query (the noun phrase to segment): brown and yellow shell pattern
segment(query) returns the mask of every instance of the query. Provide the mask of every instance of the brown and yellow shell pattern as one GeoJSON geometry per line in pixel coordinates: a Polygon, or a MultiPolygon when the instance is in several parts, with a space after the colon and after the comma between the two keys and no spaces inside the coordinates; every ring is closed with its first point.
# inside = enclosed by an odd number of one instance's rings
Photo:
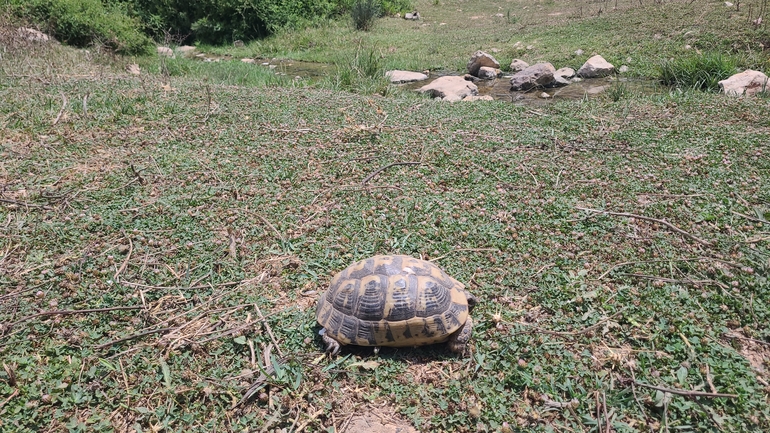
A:
{"type": "Polygon", "coordinates": [[[471,334],[472,323],[469,313],[476,301],[474,297],[466,291],[464,285],[430,262],[402,255],[374,256],[355,263],[333,277],[329,289],[320,297],[316,315],[317,322],[325,328],[321,331],[328,350],[336,354],[339,350],[339,345],[382,346],[398,347],[424,345],[450,341],[450,349],[456,352],[463,352],[471,334]]]}

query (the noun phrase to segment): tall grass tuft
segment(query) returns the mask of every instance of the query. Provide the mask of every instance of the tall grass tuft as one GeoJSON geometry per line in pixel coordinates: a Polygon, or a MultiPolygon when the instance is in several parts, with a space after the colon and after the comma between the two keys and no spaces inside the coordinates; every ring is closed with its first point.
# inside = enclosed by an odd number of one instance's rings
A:
{"type": "Polygon", "coordinates": [[[368,31],[373,27],[375,21],[381,14],[381,5],[379,0],[356,0],[351,9],[351,15],[354,25],[357,30],[368,31]]]}
{"type": "Polygon", "coordinates": [[[388,82],[384,74],[385,70],[381,56],[376,50],[372,49],[363,50],[359,48],[354,58],[336,63],[337,69],[335,74],[325,80],[325,85],[336,90],[345,90],[363,94],[385,94],[388,90],[388,82]]]}
{"type": "Polygon", "coordinates": [[[659,67],[659,78],[663,84],[688,89],[716,92],[719,90],[718,82],[729,77],[735,73],[739,64],[736,58],[718,53],[709,52],[701,55],[694,54],[687,57],[663,62],[659,67]]]}

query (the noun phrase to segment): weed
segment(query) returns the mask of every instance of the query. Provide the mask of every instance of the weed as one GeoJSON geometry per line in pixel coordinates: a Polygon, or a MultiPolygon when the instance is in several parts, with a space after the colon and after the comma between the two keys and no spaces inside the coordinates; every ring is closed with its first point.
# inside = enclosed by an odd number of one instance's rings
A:
{"type": "Polygon", "coordinates": [[[622,99],[629,97],[632,93],[626,84],[620,81],[615,81],[609,88],[606,92],[607,96],[614,102],[616,102],[622,99]]]}
{"type": "Polygon", "coordinates": [[[739,62],[735,57],[712,52],[701,54],[693,54],[686,57],[664,61],[659,68],[659,78],[663,84],[688,89],[692,89],[715,92],[719,90],[718,82],[727,78],[736,73],[739,62]]]}
{"type": "Polygon", "coordinates": [[[351,9],[351,16],[355,30],[369,31],[373,27],[375,20],[381,15],[381,6],[379,0],[356,0],[351,9]]]}

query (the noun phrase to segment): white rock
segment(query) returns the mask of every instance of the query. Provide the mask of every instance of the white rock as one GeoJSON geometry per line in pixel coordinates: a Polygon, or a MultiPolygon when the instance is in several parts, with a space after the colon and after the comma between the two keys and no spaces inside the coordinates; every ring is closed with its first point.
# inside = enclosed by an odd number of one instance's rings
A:
{"type": "Polygon", "coordinates": [[[174,53],[172,49],[168,47],[160,46],[158,47],[157,48],[157,55],[165,57],[174,58],[174,53]]]}
{"type": "Polygon", "coordinates": [[[621,65],[619,69],[618,70],[619,73],[624,73],[628,72],[629,68],[627,65],[621,65]]]}
{"type": "Polygon", "coordinates": [[[456,76],[442,76],[417,90],[420,92],[429,93],[435,98],[445,98],[449,95],[456,95],[461,99],[465,98],[465,97],[478,94],[478,88],[474,83],[467,81],[462,77],[456,76]]]}
{"type": "Polygon", "coordinates": [[[391,83],[396,84],[412,82],[420,81],[428,79],[428,75],[418,72],[407,71],[397,70],[386,71],[385,75],[390,81],[391,83]]]}
{"type": "Polygon", "coordinates": [[[568,67],[564,67],[559,69],[553,74],[556,76],[561,76],[565,78],[570,78],[574,77],[576,73],[574,69],[568,67]]]}
{"type": "Polygon", "coordinates": [[[582,55],[585,52],[581,49],[579,49],[575,51],[574,54],[578,56],[582,55]]]}
{"type": "Polygon", "coordinates": [[[584,78],[595,78],[604,77],[611,74],[614,70],[614,66],[608,62],[600,55],[595,55],[587,60],[581,68],[577,71],[577,75],[584,78]]]}
{"type": "Polygon", "coordinates": [[[732,7],[733,5],[733,3],[726,1],[724,3],[726,7],[732,7]]]}
{"type": "Polygon", "coordinates": [[[479,69],[484,66],[499,69],[501,64],[492,56],[488,54],[483,51],[476,51],[472,56],[467,65],[467,70],[471,75],[478,76],[479,69]]]}
{"type": "Polygon", "coordinates": [[[551,97],[552,96],[545,92],[543,92],[540,94],[540,98],[545,99],[547,99],[551,97]]]}
{"type": "Polygon", "coordinates": [[[255,59],[251,58],[242,58],[241,61],[242,62],[250,64],[254,64],[256,62],[255,59]]]}
{"type": "Polygon", "coordinates": [[[763,91],[770,91],[770,85],[768,82],[768,77],[763,73],[759,71],[749,70],[734,75],[725,80],[719,81],[719,86],[726,95],[733,96],[751,96],[763,91]]]}
{"type": "Polygon", "coordinates": [[[513,59],[510,65],[510,68],[511,72],[516,73],[521,71],[525,69],[530,66],[528,63],[520,59],[513,59]]]}
{"type": "Polygon", "coordinates": [[[467,101],[471,102],[476,101],[492,101],[495,99],[490,95],[482,95],[480,96],[472,95],[464,98],[463,97],[463,101],[467,101]]]}
{"type": "Polygon", "coordinates": [[[24,27],[20,27],[17,31],[20,36],[28,41],[33,42],[48,42],[50,38],[46,34],[34,29],[24,27]]]}

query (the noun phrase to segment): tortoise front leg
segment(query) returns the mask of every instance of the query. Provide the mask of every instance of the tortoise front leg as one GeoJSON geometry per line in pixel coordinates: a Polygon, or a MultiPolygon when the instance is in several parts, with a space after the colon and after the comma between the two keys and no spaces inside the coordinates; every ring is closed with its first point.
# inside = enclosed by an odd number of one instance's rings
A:
{"type": "Polygon", "coordinates": [[[468,343],[472,335],[472,331],[473,321],[469,315],[464,325],[449,337],[448,346],[451,351],[455,353],[464,354],[468,343]]]}
{"type": "Polygon", "coordinates": [[[326,335],[326,329],[324,328],[319,331],[319,332],[326,347],[325,350],[326,353],[331,353],[332,357],[338,354],[341,348],[340,343],[336,340],[326,335]]]}

